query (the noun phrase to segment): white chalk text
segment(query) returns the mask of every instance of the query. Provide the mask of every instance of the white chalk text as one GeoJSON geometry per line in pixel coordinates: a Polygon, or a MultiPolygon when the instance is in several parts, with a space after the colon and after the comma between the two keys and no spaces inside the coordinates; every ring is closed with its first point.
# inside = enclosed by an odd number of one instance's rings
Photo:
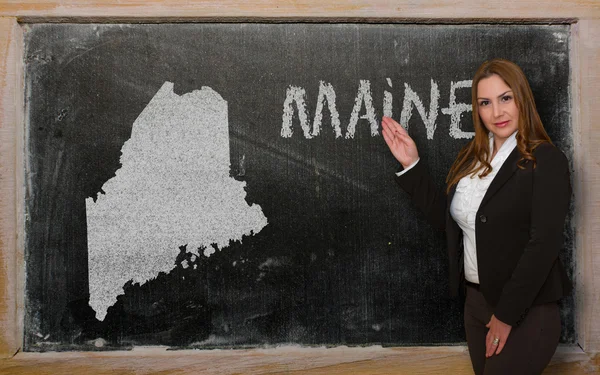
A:
{"type": "MultiPolygon", "coordinates": [[[[350,139],[354,138],[359,120],[365,120],[369,127],[371,136],[376,136],[380,134],[378,120],[376,116],[371,87],[371,82],[367,80],[360,80],[348,124],[343,135],[342,126],[336,104],[336,94],[333,86],[329,83],[320,80],[315,111],[312,122],[306,103],[306,90],[301,87],[290,85],[287,89],[283,109],[281,136],[285,138],[291,138],[294,132],[293,125],[294,111],[297,111],[297,116],[302,133],[307,140],[320,135],[322,131],[323,117],[323,111],[326,105],[331,118],[330,123],[335,137],[350,139]]],[[[432,79],[430,83],[429,102],[429,109],[425,108],[419,95],[408,83],[404,83],[404,97],[400,114],[400,122],[407,130],[415,108],[426,129],[427,139],[433,140],[436,129],[436,122],[440,110],[439,105],[440,91],[437,83],[432,79]]],[[[465,80],[450,83],[448,108],[441,108],[441,114],[450,116],[449,135],[455,139],[468,139],[474,137],[474,132],[463,131],[460,126],[461,118],[464,112],[472,112],[472,105],[465,103],[456,103],[456,90],[471,88],[472,80],[465,80]]],[[[393,95],[391,91],[393,86],[391,79],[387,77],[386,81],[389,88],[384,90],[382,110],[384,116],[393,117],[393,95]]]]}

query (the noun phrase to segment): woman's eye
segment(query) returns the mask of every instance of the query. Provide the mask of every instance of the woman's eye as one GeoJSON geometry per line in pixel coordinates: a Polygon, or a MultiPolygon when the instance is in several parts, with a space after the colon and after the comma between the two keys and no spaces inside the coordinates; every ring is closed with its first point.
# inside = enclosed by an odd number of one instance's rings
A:
{"type": "Polygon", "coordinates": [[[485,100],[479,102],[479,106],[485,106],[489,104],[489,101],[485,100]]]}
{"type": "Polygon", "coordinates": [[[512,98],[512,96],[508,95],[506,95],[502,97],[502,101],[506,102],[511,100],[512,98]]]}

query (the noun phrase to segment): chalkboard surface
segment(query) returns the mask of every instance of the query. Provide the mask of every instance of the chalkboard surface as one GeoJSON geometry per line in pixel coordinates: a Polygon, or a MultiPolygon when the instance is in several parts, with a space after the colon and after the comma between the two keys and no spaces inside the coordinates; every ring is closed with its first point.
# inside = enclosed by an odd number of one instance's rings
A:
{"type": "MultiPolygon", "coordinates": [[[[417,143],[423,160],[442,187],[451,162],[471,136],[470,79],[483,60],[500,56],[517,62],[529,78],[543,122],[556,145],[572,156],[569,86],[569,26],[560,25],[233,24],[165,24],[141,25],[38,24],[26,26],[26,287],[25,346],[28,351],[123,348],[133,345],[168,345],[176,347],[239,347],[293,343],[305,345],[398,345],[464,343],[461,300],[449,298],[444,236],[432,229],[392,179],[399,166],[384,145],[379,124],[383,114],[402,120],[417,143]]],[[[563,329],[562,342],[574,342],[572,298],[562,301],[563,329]]],[[[569,222],[565,228],[567,240],[561,257],[572,273],[573,230],[569,222]]]]}

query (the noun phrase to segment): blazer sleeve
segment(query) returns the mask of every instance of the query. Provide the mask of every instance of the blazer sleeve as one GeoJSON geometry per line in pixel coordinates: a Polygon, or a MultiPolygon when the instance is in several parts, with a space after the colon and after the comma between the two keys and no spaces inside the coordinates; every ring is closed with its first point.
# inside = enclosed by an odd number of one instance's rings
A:
{"type": "MultiPolygon", "coordinates": [[[[563,153],[550,144],[541,144],[534,153],[538,165],[533,170],[533,180],[529,239],[511,277],[505,285],[494,313],[497,319],[507,324],[514,326],[531,305],[539,292],[557,258],[564,241],[563,235],[566,216],[569,208],[571,193],[570,177],[568,160],[563,153]]],[[[507,235],[498,232],[498,236],[507,235]]]]}
{"type": "Polygon", "coordinates": [[[445,192],[438,190],[428,172],[424,162],[421,159],[415,166],[400,176],[396,176],[395,179],[399,186],[409,194],[418,208],[425,214],[427,220],[435,227],[441,230],[445,230],[446,220],[446,211],[447,197],[445,192]]]}

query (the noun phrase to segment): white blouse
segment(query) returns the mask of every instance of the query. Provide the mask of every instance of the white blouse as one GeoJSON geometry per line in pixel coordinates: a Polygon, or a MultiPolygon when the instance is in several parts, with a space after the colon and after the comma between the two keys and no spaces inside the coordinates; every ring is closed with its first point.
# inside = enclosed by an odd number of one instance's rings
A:
{"type": "MultiPolygon", "coordinates": [[[[464,268],[466,280],[474,283],[479,284],[477,261],[475,229],[476,218],[476,214],[486,192],[497,173],[517,144],[516,139],[516,132],[514,132],[503,144],[491,162],[492,170],[487,176],[480,178],[477,174],[463,177],[458,184],[450,208],[450,213],[463,232],[464,256],[464,268]]],[[[493,150],[494,135],[490,132],[490,150],[493,150]]]]}

